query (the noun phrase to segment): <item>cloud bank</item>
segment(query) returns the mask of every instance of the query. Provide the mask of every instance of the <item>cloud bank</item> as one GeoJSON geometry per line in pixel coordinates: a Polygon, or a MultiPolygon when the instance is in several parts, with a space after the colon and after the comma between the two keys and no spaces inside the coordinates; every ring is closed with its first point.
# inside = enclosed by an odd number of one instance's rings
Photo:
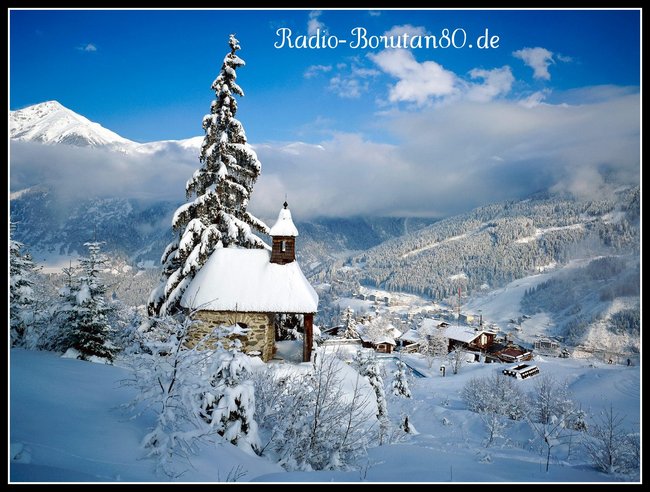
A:
{"type": "Polygon", "coordinates": [[[390,215],[401,216],[445,216],[466,211],[483,204],[524,197],[539,191],[569,192],[583,198],[596,198],[616,186],[638,184],[640,175],[639,116],[639,93],[627,93],[589,104],[571,105],[538,104],[530,107],[510,101],[474,102],[469,100],[416,113],[395,112],[383,123],[399,144],[376,143],[356,134],[338,134],[318,145],[298,144],[269,144],[256,147],[264,167],[250,206],[258,209],[260,214],[273,214],[287,194],[295,214],[302,218],[314,216],[390,215]]]}
{"type": "MultiPolygon", "coordinates": [[[[640,179],[640,156],[639,93],[613,88],[596,88],[570,94],[574,100],[587,101],[576,105],[542,103],[527,105],[505,100],[482,102],[468,100],[415,112],[397,111],[381,117],[380,123],[396,143],[389,144],[373,141],[359,134],[339,133],[317,144],[294,142],[265,143],[254,146],[262,163],[262,173],[255,186],[250,208],[254,214],[269,220],[274,218],[286,195],[298,220],[318,216],[390,215],[397,216],[445,216],[466,211],[486,203],[525,197],[531,193],[546,190],[570,192],[586,198],[599,197],[609,188],[623,184],[638,184],[640,179]]],[[[110,196],[183,202],[185,182],[199,166],[197,139],[193,145],[172,142],[160,143],[149,153],[122,153],[101,149],[19,142],[11,142],[10,186],[12,192],[39,184],[47,184],[61,195],[73,200],[89,196],[110,196]]]]}

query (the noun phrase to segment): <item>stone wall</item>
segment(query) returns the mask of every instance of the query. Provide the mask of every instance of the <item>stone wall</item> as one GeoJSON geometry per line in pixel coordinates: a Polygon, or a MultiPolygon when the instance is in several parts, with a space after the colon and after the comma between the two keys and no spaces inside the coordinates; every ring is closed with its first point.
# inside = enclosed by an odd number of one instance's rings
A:
{"type": "Polygon", "coordinates": [[[265,362],[273,357],[275,342],[275,332],[273,322],[273,314],[267,313],[247,313],[227,311],[203,311],[196,312],[195,317],[200,322],[193,326],[189,337],[188,346],[192,348],[218,325],[230,326],[238,323],[248,328],[249,332],[245,335],[230,336],[230,339],[238,338],[241,342],[243,352],[248,353],[258,352],[265,362]]]}

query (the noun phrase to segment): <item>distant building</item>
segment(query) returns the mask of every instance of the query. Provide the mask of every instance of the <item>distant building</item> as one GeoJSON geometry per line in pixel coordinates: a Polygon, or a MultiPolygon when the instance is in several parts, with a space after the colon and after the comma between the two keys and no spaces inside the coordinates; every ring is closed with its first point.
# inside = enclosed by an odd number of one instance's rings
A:
{"type": "Polygon", "coordinates": [[[516,362],[527,361],[532,360],[533,356],[532,351],[523,348],[518,346],[508,346],[500,350],[493,352],[500,361],[511,363],[516,362]]]}
{"type": "Polygon", "coordinates": [[[355,327],[364,348],[371,348],[380,353],[392,353],[397,345],[396,339],[397,339],[403,334],[397,329],[391,325],[384,327],[371,326],[359,324],[355,327]]]}
{"type": "Polygon", "coordinates": [[[475,328],[467,326],[460,326],[448,325],[444,330],[444,334],[449,340],[450,349],[455,346],[468,350],[486,351],[494,342],[496,334],[492,331],[475,328]]]}
{"type": "Polygon", "coordinates": [[[556,352],[560,350],[560,344],[556,341],[549,338],[541,338],[534,341],[534,349],[539,351],[556,352]]]}

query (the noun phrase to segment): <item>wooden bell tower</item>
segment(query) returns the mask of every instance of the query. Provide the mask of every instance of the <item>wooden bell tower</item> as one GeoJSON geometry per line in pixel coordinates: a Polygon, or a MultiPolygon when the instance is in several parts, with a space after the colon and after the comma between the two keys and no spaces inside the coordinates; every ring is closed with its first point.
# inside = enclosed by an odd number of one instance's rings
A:
{"type": "Polygon", "coordinates": [[[299,234],[292,220],[290,211],[288,207],[288,203],[285,201],[278,217],[276,224],[271,228],[270,233],[272,241],[271,263],[283,265],[295,261],[296,257],[295,252],[295,238],[299,234]]]}

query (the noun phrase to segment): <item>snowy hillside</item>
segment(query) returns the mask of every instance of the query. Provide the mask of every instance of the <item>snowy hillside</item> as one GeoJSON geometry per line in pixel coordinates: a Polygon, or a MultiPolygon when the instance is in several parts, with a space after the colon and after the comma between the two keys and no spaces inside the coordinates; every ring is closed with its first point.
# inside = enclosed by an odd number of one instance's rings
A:
{"type": "Polygon", "coordinates": [[[591,201],[581,201],[568,196],[544,195],[516,202],[498,203],[478,208],[468,213],[442,220],[424,229],[384,243],[352,258],[333,265],[324,281],[354,279],[363,285],[424,295],[439,300],[455,295],[460,287],[464,293],[501,287],[511,281],[561,265],[574,258],[592,258],[606,254],[638,254],[640,250],[640,191],[637,187],[618,190],[613,196],[591,201]]]}
{"type": "Polygon", "coordinates": [[[562,347],[571,347],[574,356],[586,355],[595,353],[617,358],[621,361],[640,352],[640,290],[638,257],[603,257],[591,260],[575,260],[560,268],[515,280],[504,287],[485,293],[477,293],[463,304],[463,310],[472,313],[481,312],[485,321],[495,324],[512,338],[531,347],[539,338],[550,337],[562,341],[562,347]]]}
{"type": "Polygon", "coordinates": [[[69,145],[98,147],[102,146],[127,147],[135,144],[135,143],[66,108],[56,101],[48,101],[19,110],[9,112],[10,138],[17,140],[39,142],[47,144],[65,144],[69,145]]]}
{"type": "Polygon", "coordinates": [[[105,242],[105,250],[113,256],[128,258],[134,267],[139,264],[157,266],[161,253],[169,239],[171,215],[177,204],[162,201],[152,204],[126,198],[92,198],[73,201],[63,199],[44,186],[27,189],[11,195],[11,221],[17,223],[15,238],[27,245],[35,261],[47,267],[65,266],[85,250],[83,244],[95,237],[105,242]]]}
{"type": "MultiPolygon", "coordinates": [[[[473,378],[494,377],[502,365],[473,363],[464,365],[457,375],[440,376],[436,367],[430,372],[417,356],[406,356],[405,360],[429,377],[408,379],[413,396],[409,399],[390,396],[387,401],[390,419],[395,428],[390,443],[369,448],[368,455],[348,471],[288,472],[265,458],[247,454],[228,443],[202,442],[188,460],[178,456],[177,460],[186,471],[174,480],[181,482],[253,481],[266,482],[608,482],[639,481],[639,475],[604,474],[593,468],[582,445],[582,431],[552,448],[549,470],[545,471],[546,455],[528,425],[521,421],[510,421],[491,445],[486,447],[486,426],[477,413],[469,411],[461,395],[463,387],[473,378]],[[407,435],[398,428],[406,414],[414,432],[407,435]]],[[[13,349],[10,354],[10,415],[9,426],[10,462],[9,481],[15,482],[167,482],[171,479],[156,473],[153,459],[145,457],[145,451],[139,444],[153,423],[153,412],[130,420],[120,407],[134,397],[134,389],[121,383],[130,373],[125,368],[60,358],[57,354],[13,349]]],[[[568,383],[568,392],[586,413],[588,427],[593,426],[602,410],[611,410],[624,418],[622,430],[626,433],[638,433],[640,422],[640,368],[569,359],[535,360],[543,374],[568,383]]],[[[394,359],[383,359],[387,395],[395,365],[394,359]]],[[[535,379],[513,382],[524,391],[532,391],[536,383],[535,379]]],[[[353,370],[345,376],[351,381],[353,370]]]]}

